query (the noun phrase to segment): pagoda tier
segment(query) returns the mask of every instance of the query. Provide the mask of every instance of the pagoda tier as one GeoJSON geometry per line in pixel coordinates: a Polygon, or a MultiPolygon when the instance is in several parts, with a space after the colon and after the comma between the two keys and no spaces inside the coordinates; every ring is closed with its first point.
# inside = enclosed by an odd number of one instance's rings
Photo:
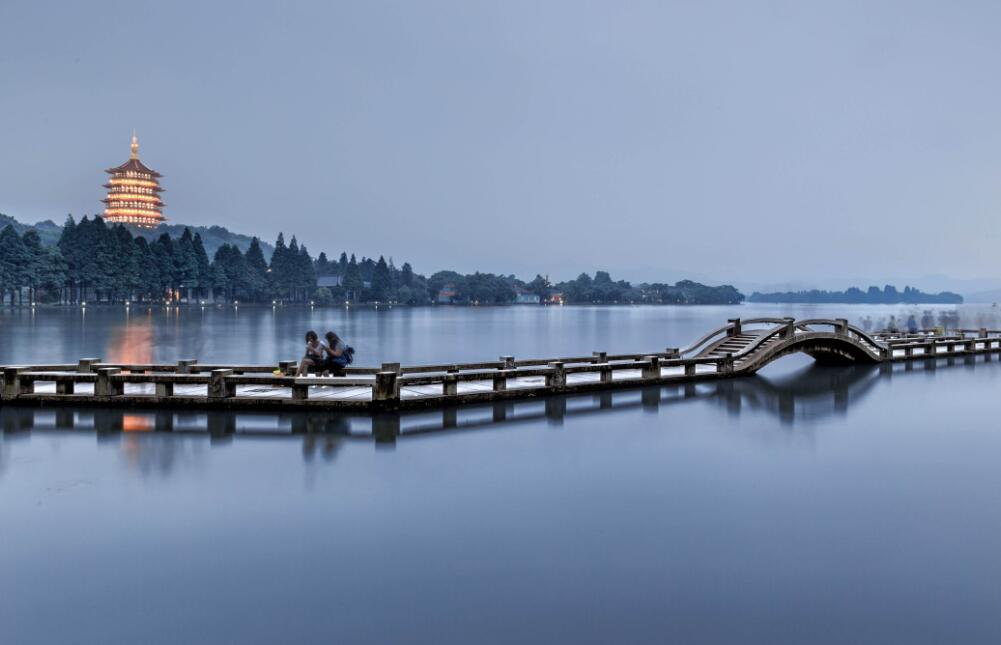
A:
{"type": "Polygon", "coordinates": [[[102,216],[107,222],[130,224],[141,227],[153,228],[166,220],[161,211],[165,206],[158,194],[164,191],[159,185],[158,180],[162,175],[143,164],[138,157],[138,139],[133,133],[130,159],[120,166],[105,170],[111,177],[104,186],[108,191],[107,197],[101,201],[107,205],[102,216]]]}

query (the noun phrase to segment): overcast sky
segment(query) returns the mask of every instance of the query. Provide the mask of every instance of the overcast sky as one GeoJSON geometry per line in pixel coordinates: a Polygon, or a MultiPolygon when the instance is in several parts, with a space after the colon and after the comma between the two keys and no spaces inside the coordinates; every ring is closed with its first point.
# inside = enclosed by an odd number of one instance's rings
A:
{"type": "Polygon", "coordinates": [[[426,273],[445,267],[565,278],[598,268],[650,281],[690,276],[732,282],[941,274],[962,278],[1001,276],[1001,2],[960,2],[666,2],[472,2],[232,2],[71,2],[0,0],[0,211],[27,222],[100,212],[104,169],[126,161],[132,128],[139,132],[142,161],[164,174],[166,214],[173,223],[217,224],[272,241],[278,231],[297,235],[311,250],[392,256],[426,273]]]}

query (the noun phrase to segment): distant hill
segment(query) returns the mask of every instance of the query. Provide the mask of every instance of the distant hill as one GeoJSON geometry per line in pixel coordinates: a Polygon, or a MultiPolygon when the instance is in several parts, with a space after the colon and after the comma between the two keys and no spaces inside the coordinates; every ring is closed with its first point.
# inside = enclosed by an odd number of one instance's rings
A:
{"type": "Polygon", "coordinates": [[[44,245],[55,245],[61,234],[62,226],[56,224],[50,220],[46,220],[32,225],[24,224],[7,215],[0,213],[0,230],[9,225],[13,226],[15,230],[19,235],[23,235],[28,229],[34,228],[38,233],[41,240],[44,245]]]}
{"type": "MultiPolygon", "coordinates": [[[[242,252],[246,252],[253,237],[233,232],[221,226],[198,226],[178,224],[160,225],[155,229],[143,229],[127,225],[126,227],[135,235],[140,235],[151,241],[166,232],[173,238],[181,237],[185,228],[201,235],[204,246],[209,257],[213,257],[217,249],[225,243],[236,245],[242,252]]],[[[11,216],[0,213],[0,230],[11,224],[21,236],[27,230],[33,228],[37,231],[44,245],[55,245],[59,240],[62,230],[62,225],[46,220],[32,225],[19,222],[11,216]]],[[[261,248],[266,258],[270,257],[275,247],[261,240],[261,248]]]]}

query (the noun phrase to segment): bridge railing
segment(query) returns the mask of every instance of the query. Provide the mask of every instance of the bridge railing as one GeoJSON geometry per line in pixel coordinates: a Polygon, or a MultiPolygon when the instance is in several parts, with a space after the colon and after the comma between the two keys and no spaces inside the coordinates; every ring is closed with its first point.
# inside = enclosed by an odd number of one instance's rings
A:
{"type": "Polygon", "coordinates": [[[779,318],[753,318],[751,319],[732,319],[725,325],[709,332],[678,352],[682,356],[696,354],[725,337],[737,335],[743,332],[745,327],[766,324],[784,324],[791,319],[779,318]]]}

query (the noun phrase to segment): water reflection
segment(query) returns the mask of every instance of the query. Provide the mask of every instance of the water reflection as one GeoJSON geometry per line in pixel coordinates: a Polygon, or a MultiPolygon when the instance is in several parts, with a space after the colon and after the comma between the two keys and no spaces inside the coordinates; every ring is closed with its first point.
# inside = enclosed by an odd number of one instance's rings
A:
{"type": "Polygon", "coordinates": [[[833,416],[845,416],[881,382],[950,370],[997,369],[997,362],[989,355],[980,357],[950,358],[873,366],[823,366],[811,364],[803,369],[771,378],[761,376],[715,382],[694,383],[451,408],[439,410],[369,416],[334,413],[252,413],[53,408],[0,407],[0,476],[9,465],[11,445],[29,432],[66,431],[93,432],[99,442],[120,446],[124,458],[138,472],[167,474],[179,465],[191,463],[207,441],[210,447],[224,446],[238,437],[283,438],[302,436],[302,454],[305,461],[333,462],[345,440],[372,441],[377,448],[390,448],[409,437],[540,422],[557,428],[569,419],[590,415],[611,415],[634,408],[650,414],[667,413],[677,405],[709,405],[732,417],[746,414],[771,416],[779,421],[775,428],[793,428],[801,423],[812,424],[833,416]]]}

